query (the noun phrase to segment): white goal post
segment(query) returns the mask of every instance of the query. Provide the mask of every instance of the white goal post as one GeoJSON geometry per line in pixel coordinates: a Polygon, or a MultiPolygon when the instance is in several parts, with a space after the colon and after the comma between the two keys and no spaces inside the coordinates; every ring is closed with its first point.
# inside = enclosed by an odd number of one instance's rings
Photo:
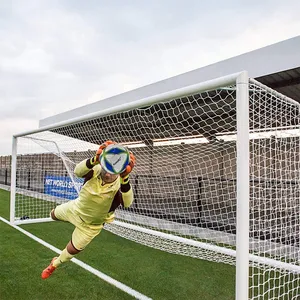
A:
{"type": "Polygon", "coordinates": [[[136,155],[137,163],[131,176],[135,199],[132,207],[125,209],[119,207],[116,211],[116,221],[111,224],[106,224],[104,228],[127,239],[164,251],[236,266],[236,299],[295,299],[300,292],[300,164],[299,160],[300,138],[300,124],[299,103],[271,89],[248,77],[247,72],[241,72],[143,99],[28,132],[14,135],[13,140],[11,183],[11,207],[10,222],[15,225],[50,221],[49,214],[50,210],[60,204],[75,199],[83,183],[73,172],[76,164],[82,160],[93,156],[101,143],[110,139],[127,146],[136,155]]]}

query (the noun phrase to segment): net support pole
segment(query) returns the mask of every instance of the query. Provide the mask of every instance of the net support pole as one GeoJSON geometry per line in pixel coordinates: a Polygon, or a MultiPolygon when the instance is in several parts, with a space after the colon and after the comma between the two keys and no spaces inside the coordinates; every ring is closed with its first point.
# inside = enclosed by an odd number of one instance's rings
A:
{"type": "Polygon", "coordinates": [[[10,201],[10,223],[13,224],[14,224],[15,218],[15,209],[16,189],[16,176],[17,156],[17,139],[18,138],[14,137],[12,139],[12,152],[11,171],[11,182],[10,201]]]}
{"type": "Polygon", "coordinates": [[[236,95],[237,115],[237,193],[237,202],[236,221],[237,225],[236,240],[236,300],[247,300],[249,292],[249,195],[250,197],[249,188],[249,158],[250,160],[249,151],[249,81],[247,72],[242,72],[237,79],[237,91],[236,95]]]}

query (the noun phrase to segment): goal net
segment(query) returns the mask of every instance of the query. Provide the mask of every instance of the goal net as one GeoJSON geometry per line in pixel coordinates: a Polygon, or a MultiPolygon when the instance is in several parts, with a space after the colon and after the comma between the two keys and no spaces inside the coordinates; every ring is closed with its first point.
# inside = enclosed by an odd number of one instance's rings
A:
{"type": "MultiPolygon", "coordinates": [[[[238,174],[237,127],[237,86],[235,76],[202,84],[119,107],[70,122],[16,137],[14,173],[16,178],[12,182],[11,221],[17,224],[48,221],[50,210],[63,202],[75,200],[83,183],[73,172],[76,164],[85,159],[92,157],[100,144],[109,139],[127,146],[136,156],[137,162],[131,177],[134,194],[134,204],[129,208],[117,208],[116,221],[105,225],[105,229],[130,240],[168,252],[234,265],[236,260],[238,174]]],[[[250,79],[248,84],[249,94],[249,120],[243,120],[249,127],[249,180],[250,196],[239,200],[249,202],[249,262],[250,270],[249,299],[297,299],[300,283],[300,194],[299,183],[300,175],[299,150],[300,124],[298,103],[250,79]]]]}

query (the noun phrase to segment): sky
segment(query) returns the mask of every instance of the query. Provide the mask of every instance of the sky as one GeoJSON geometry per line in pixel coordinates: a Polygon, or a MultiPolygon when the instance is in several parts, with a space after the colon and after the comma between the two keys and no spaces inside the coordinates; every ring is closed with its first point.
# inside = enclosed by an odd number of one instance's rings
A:
{"type": "Polygon", "coordinates": [[[300,34],[300,0],[279,1],[275,0],[212,0],[208,1],[192,0],[113,0],[109,1],[95,0],[0,0],[0,155],[11,154],[11,135],[38,128],[39,120],[152,83],[189,71],[296,36],[300,34]]]}

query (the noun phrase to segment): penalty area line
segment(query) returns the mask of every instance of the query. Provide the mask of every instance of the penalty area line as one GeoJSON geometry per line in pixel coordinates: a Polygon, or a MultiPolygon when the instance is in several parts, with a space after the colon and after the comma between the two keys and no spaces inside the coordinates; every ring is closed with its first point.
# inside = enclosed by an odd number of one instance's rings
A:
{"type": "MultiPolygon", "coordinates": [[[[95,275],[99,278],[112,285],[126,293],[136,298],[137,299],[146,300],[150,300],[152,299],[144,295],[122,283],[103,273],[98,270],[79,260],[73,257],[71,261],[84,269],[89,272],[95,275]]],[[[20,227],[13,225],[7,220],[1,217],[0,216],[0,221],[1,221],[21,232],[32,239],[58,254],[62,253],[59,249],[46,242],[20,227]]]]}

